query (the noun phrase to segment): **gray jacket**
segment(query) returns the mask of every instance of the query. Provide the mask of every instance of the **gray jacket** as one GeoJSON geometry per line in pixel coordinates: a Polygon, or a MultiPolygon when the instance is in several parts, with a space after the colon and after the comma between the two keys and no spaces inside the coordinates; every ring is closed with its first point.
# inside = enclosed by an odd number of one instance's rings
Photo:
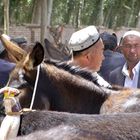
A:
{"type": "MultiPolygon", "coordinates": [[[[125,77],[122,73],[122,70],[123,66],[121,66],[111,72],[109,76],[109,83],[113,85],[117,85],[124,86],[125,77]]],[[[140,88],[140,70],[139,72],[139,76],[138,81],[137,88],[140,88]]]]}

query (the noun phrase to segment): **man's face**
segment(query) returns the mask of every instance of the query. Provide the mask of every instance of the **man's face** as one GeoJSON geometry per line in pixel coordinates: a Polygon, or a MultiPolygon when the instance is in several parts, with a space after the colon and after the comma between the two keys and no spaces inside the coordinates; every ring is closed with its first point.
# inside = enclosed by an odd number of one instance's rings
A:
{"type": "Polygon", "coordinates": [[[123,53],[128,63],[134,64],[134,65],[138,63],[140,60],[140,37],[133,35],[130,35],[126,36],[123,40],[121,45],[120,45],[122,53],[123,53]]]}
{"type": "Polygon", "coordinates": [[[100,39],[97,43],[92,46],[94,47],[91,47],[91,49],[89,53],[89,62],[88,67],[92,70],[96,72],[99,71],[102,64],[102,62],[104,58],[103,52],[104,50],[104,46],[102,40],[100,39]]]}

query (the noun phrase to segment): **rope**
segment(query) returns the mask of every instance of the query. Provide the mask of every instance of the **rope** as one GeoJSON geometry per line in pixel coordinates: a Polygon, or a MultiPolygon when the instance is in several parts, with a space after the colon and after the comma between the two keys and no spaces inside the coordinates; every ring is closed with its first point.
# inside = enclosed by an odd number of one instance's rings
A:
{"type": "Polygon", "coordinates": [[[35,97],[37,86],[39,78],[40,68],[40,64],[37,68],[36,82],[35,80],[35,82],[33,94],[30,106],[30,110],[32,110],[33,105],[35,97]]]}

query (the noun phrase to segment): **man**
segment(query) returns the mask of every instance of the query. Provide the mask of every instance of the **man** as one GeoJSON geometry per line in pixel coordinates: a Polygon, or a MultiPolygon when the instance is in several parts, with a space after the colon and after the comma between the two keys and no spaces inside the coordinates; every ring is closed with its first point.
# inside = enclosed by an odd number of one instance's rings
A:
{"type": "MultiPolygon", "coordinates": [[[[15,66],[15,64],[8,61],[10,61],[10,60],[8,56],[8,54],[3,45],[1,41],[0,42],[0,88],[4,87],[8,81],[9,75],[9,74],[11,71],[15,66]]],[[[8,38],[10,41],[10,37],[5,35],[7,39],[8,38]]]]}
{"type": "Polygon", "coordinates": [[[110,85],[97,74],[97,71],[99,71],[102,64],[102,60],[104,59],[103,50],[104,50],[104,46],[101,37],[100,39],[100,35],[95,26],[89,26],[76,32],[72,34],[72,35],[69,42],[69,48],[72,50],[73,54],[73,58],[71,63],[72,63],[75,65],[77,65],[84,68],[87,68],[96,74],[97,78],[97,80],[98,84],[105,87],[109,87],[110,85]]]}
{"type": "MultiPolygon", "coordinates": [[[[9,74],[11,71],[15,66],[15,64],[9,62],[5,59],[9,59],[6,57],[8,56],[7,53],[2,44],[0,40],[0,88],[4,87],[8,81],[9,77],[9,74]]],[[[0,94],[0,115],[2,115],[4,111],[4,108],[2,104],[3,104],[3,94],[0,94]]],[[[3,90],[3,89],[7,89],[8,88],[5,88],[1,89],[0,90],[1,93],[3,90]]]]}
{"type": "Polygon", "coordinates": [[[123,53],[126,60],[126,62],[123,66],[118,68],[111,72],[110,77],[110,83],[113,84],[119,85],[127,87],[138,88],[140,88],[140,72],[139,74],[140,68],[140,32],[131,30],[133,31],[130,31],[126,32],[123,36],[120,44],[120,48],[122,52],[123,53]]]}
{"type": "Polygon", "coordinates": [[[9,74],[11,71],[15,66],[15,64],[10,62],[3,58],[3,52],[1,50],[1,43],[0,45],[0,88],[5,86],[8,81],[9,75],[9,74]]]}
{"type": "Polygon", "coordinates": [[[123,54],[120,53],[115,51],[115,50],[117,46],[117,39],[116,35],[108,33],[109,32],[104,32],[100,34],[101,37],[103,41],[104,45],[104,53],[105,59],[104,59],[101,67],[99,72],[102,77],[107,81],[109,82],[109,76],[111,71],[119,67],[120,66],[124,65],[125,61],[125,59],[123,55],[123,54]]]}

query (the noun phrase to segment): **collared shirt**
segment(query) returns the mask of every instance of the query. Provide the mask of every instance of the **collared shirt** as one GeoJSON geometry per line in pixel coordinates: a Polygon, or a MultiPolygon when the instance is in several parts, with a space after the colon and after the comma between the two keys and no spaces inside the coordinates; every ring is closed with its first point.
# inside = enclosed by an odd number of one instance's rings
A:
{"type": "Polygon", "coordinates": [[[131,79],[127,68],[127,64],[125,62],[125,65],[123,67],[122,72],[125,77],[124,87],[138,88],[137,87],[138,83],[138,79],[140,66],[140,62],[138,62],[136,66],[132,69],[133,74],[133,78],[131,79]]]}

